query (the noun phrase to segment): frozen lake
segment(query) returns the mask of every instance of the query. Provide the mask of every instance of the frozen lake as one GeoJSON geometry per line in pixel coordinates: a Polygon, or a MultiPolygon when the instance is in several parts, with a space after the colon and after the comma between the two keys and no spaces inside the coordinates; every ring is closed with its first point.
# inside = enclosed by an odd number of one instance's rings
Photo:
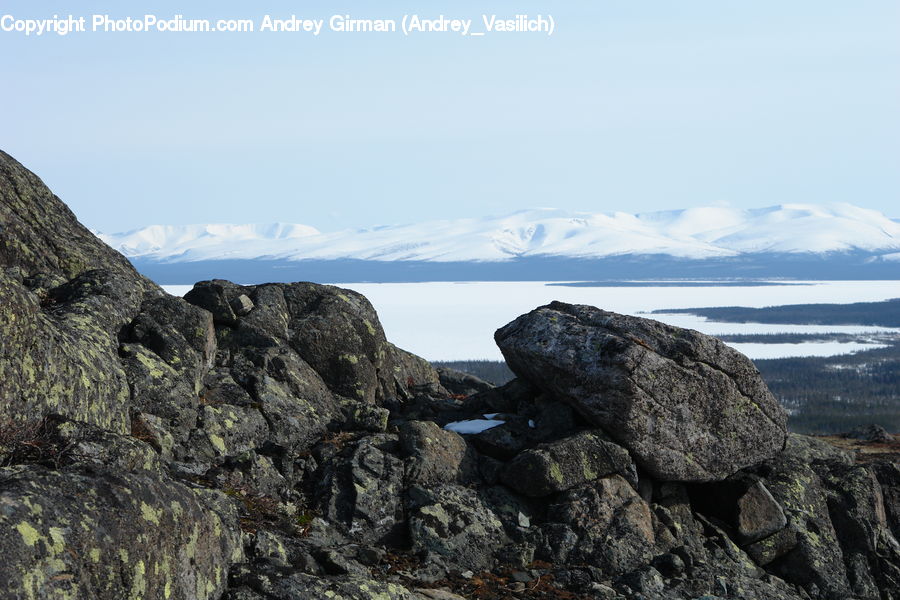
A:
{"type": "MultiPolygon", "coordinates": [[[[431,360],[503,359],[493,341],[493,332],[518,316],[552,300],[591,305],[616,312],[637,315],[659,309],[726,306],[761,307],[788,304],[821,303],[846,303],[883,300],[900,297],[900,281],[816,281],[763,286],[755,285],[704,286],[693,283],[689,286],[660,285],[585,287],[549,286],[542,282],[437,282],[415,283],[350,283],[337,285],[363,293],[376,308],[389,340],[401,347],[431,360]]],[[[878,327],[778,325],[722,323],[683,314],[653,315],[654,319],[714,335],[760,333],[900,333],[896,330],[878,327]]],[[[797,344],[735,343],[731,345],[752,358],[775,358],[791,356],[829,356],[877,347],[877,343],[851,343],[820,342],[797,344]]],[[[164,286],[171,293],[182,296],[191,286],[164,286]]]]}

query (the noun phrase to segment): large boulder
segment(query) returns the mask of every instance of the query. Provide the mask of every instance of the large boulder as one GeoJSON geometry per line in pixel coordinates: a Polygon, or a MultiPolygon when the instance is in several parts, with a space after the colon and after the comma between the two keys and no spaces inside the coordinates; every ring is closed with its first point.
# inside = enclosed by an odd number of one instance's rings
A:
{"type": "Polygon", "coordinates": [[[117,358],[118,334],[137,312],[145,294],[158,295],[162,292],[153,284],[139,275],[125,258],[104,244],[76,220],[70,210],[33,174],[8,155],[0,151],[0,298],[0,399],[0,420],[38,419],[51,411],[122,432],[128,431],[127,403],[129,394],[125,375],[117,358]]]}
{"type": "Polygon", "coordinates": [[[495,332],[496,341],[512,370],[535,386],[568,403],[630,451],[640,465],[657,479],[672,481],[713,481],[723,479],[740,469],[768,459],[784,447],[786,435],[786,413],[771,394],[750,360],[713,337],[646,319],[621,315],[592,307],[555,302],[524,315],[495,332]]]}

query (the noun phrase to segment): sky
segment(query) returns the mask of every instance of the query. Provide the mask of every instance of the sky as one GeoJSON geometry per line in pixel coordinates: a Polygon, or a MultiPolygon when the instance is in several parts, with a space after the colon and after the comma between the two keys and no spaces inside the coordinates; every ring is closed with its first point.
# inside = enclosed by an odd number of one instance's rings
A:
{"type": "Polygon", "coordinates": [[[481,15],[553,15],[554,34],[517,33],[464,36],[454,33],[404,34],[276,33],[80,33],[34,36],[0,30],[0,147],[38,174],[90,228],[114,233],[153,224],[294,222],[328,231],[437,219],[497,215],[535,206],[594,212],[640,212],[709,205],[757,207],[794,202],[815,203],[846,202],[900,216],[900,4],[894,0],[670,0],[355,2],[145,2],[1,1],[0,14],[22,19],[93,15],[205,18],[328,18],[335,14],[398,20],[409,14],[470,18],[480,27],[481,15]]]}

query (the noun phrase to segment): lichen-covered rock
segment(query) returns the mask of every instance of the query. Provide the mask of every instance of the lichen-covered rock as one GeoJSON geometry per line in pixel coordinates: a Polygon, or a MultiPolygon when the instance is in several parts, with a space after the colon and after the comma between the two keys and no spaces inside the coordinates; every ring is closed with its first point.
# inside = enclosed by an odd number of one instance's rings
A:
{"type": "Polygon", "coordinates": [[[126,344],[119,346],[120,363],[127,379],[128,391],[128,403],[134,411],[156,416],[172,438],[184,444],[197,421],[198,398],[188,378],[179,376],[179,372],[173,368],[155,353],[139,344],[126,344]]]}
{"type": "MultiPolygon", "coordinates": [[[[27,276],[40,273],[59,275],[66,280],[73,279],[87,270],[102,269],[129,280],[142,279],[125,257],[113,250],[77,221],[73,214],[45,185],[38,177],[4,152],[0,151],[0,252],[0,268],[18,266],[27,276]]],[[[142,284],[152,287],[145,279],[142,284]]]]}
{"type": "Polygon", "coordinates": [[[125,336],[128,341],[139,343],[157,355],[191,383],[194,394],[200,391],[202,381],[214,363],[217,344],[212,315],[208,312],[191,305],[182,299],[170,296],[163,296],[144,303],[140,312],[129,325],[125,336]]]}
{"type": "Polygon", "coordinates": [[[397,534],[397,529],[403,520],[403,462],[391,452],[397,450],[397,436],[381,434],[365,437],[350,443],[329,459],[323,459],[315,494],[316,505],[324,518],[358,541],[371,542],[383,540],[397,534]]]}
{"type": "Polygon", "coordinates": [[[128,386],[117,356],[119,329],[135,315],[145,293],[161,295],[157,287],[139,275],[125,258],[104,244],[77,221],[68,208],[34,175],[8,155],[0,151],[0,297],[0,398],[0,419],[38,419],[52,411],[121,432],[128,431],[128,386]]]}
{"type": "Polygon", "coordinates": [[[713,337],[649,320],[607,312],[592,307],[555,302],[524,315],[497,331],[494,337],[512,370],[535,386],[570,404],[632,453],[640,465],[656,478],[669,481],[709,481],[722,479],[740,469],[763,461],[783,449],[786,433],[786,415],[748,359],[713,337]]]}
{"type": "MultiPolygon", "coordinates": [[[[187,302],[203,309],[209,313],[217,324],[233,326],[238,324],[238,318],[231,306],[231,302],[226,296],[226,290],[230,291],[239,287],[230,282],[217,280],[199,282],[183,297],[187,302]]],[[[235,299],[241,294],[237,292],[232,292],[235,299]]]]}
{"type": "Polygon", "coordinates": [[[528,496],[538,497],[567,490],[583,483],[616,473],[626,473],[634,469],[628,451],[608,440],[599,432],[585,431],[561,440],[545,444],[522,452],[502,470],[501,479],[506,485],[528,496]]]}
{"type": "Polygon", "coordinates": [[[502,523],[496,515],[482,500],[476,492],[468,488],[450,484],[445,484],[428,489],[413,486],[410,491],[409,533],[413,551],[427,557],[432,556],[443,562],[448,568],[462,571],[489,568],[496,560],[494,555],[507,541],[502,523]]]}
{"type": "Polygon", "coordinates": [[[643,500],[625,479],[617,474],[584,484],[565,493],[549,506],[547,517],[548,521],[566,525],[578,537],[565,559],[570,562],[583,562],[595,565],[608,574],[620,574],[636,569],[667,548],[668,537],[659,538],[660,527],[648,504],[643,500]]]}
{"type": "Polygon", "coordinates": [[[864,465],[829,464],[827,470],[821,467],[819,471],[827,490],[829,515],[841,548],[851,590],[856,597],[878,599],[882,590],[900,590],[900,545],[889,528],[881,488],[872,469],[864,465]]]}
{"type": "MultiPolygon", "coordinates": [[[[437,424],[427,421],[409,421],[402,424],[399,431],[401,448],[406,455],[406,479],[408,483],[425,485],[458,482],[463,475],[464,464],[470,451],[464,439],[458,433],[441,429],[437,424]]],[[[474,471],[474,465],[470,465],[470,469],[474,471]]]]}
{"type": "Polygon", "coordinates": [[[783,452],[784,417],[747,361],[709,337],[648,321],[560,303],[542,308],[499,331],[498,339],[520,377],[497,389],[451,372],[440,375],[427,362],[388,343],[370,303],[356,292],[309,283],[244,286],[221,280],[202,281],[183,299],[169,297],[83,228],[37,178],[0,152],[0,525],[0,600],[54,598],[284,600],[296,598],[363,600],[459,599],[462,595],[673,600],[722,597],[750,600],[899,600],[900,578],[900,472],[894,463],[859,464],[822,441],[794,436],[783,452]],[[506,424],[473,436],[442,430],[442,424],[495,412],[506,424]]]}
{"type": "Polygon", "coordinates": [[[269,429],[265,420],[259,410],[251,406],[236,406],[224,404],[216,406],[206,404],[198,412],[198,425],[192,432],[188,446],[189,455],[205,462],[218,462],[220,458],[238,454],[261,446],[269,436],[269,429]]]}
{"type": "Polygon", "coordinates": [[[795,529],[786,527],[773,534],[758,541],[749,544],[743,547],[750,557],[760,566],[766,566],[778,558],[785,555],[797,545],[797,532],[795,529]]]}
{"type": "Polygon", "coordinates": [[[766,486],[785,513],[788,523],[787,527],[795,533],[796,546],[784,548],[787,552],[768,563],[767,570],[804,587],[815,597],[830,598],[849,598],[851,594],[842,552],[829,514],[827,497],[822,479],[814,466],[825,461],[837,461],[845,465],[848,458],[822,442],[801,436],[790,435],[785,451],[771,461],[771,470],[765,480],[766,486]]]}
{"type": "Polygon", "coordinates": [[[124,598],[168,598],[175,600],[218,598],[225,589],[229,566],[243,558],[235,509],[229,503],[210,497],[212,491],[196,491],[146,471],[130,472],[117,468],[75,466],[59,471],[33,466],[0,468],[0,552],[5,557],[0,566],[0,598],[11,600],[25,598],[89,598],[116,600],[124,598]]]}
{"type": "MultiPolygon", "coordinates": [[[[383,402],[396,397],[398,385],[402,390],[416,384],[417,374],[404,367],[403,356],[387,343],[384,333],[373,307],[365,297],[353,291],[308,283],[295,283],[281,286],[289,315],[290,345],[324,380],[334,393],[368,403],[383,402]]],[[[437,382],[437,374],[431,368],[428,377],[437,382]]]]}
{"type": "Polygon", "coordinates": [[[893,462],[879,462],[872,465],[872,468],[881,487],[882,491],[882,497],[888,524],[894,534],[895,538],[900,539],[900,464],[893,462]]]}
{"type": "Polygon", "coordinates": [[[107,272],[93,271],[83,274],[76,293],[60,295],[60,303],[42,305],[39,298],[22,285],[8,278],[0,268],[0,294],[5,299],[0,305],[0,395],[4,400],[0,405],[0,419],[40,419],[43,415],[53,412],[120,432],[128,431],[128,410],[129,388],[118,355],[118,330],[137,312],[141,291],[133,284],[127,284],[107,272]]]}
{"type": "Polygon", "coordinates": [[[329,424],[333,422],[340,413],[339,404],[318,375],[310,366],[284,346],[267,348],[245,347],[232,350],[231,373],[235,381],[240,382],[253,399],[253,405],[262,413],[270,430],[269,438],[275,443],[289,449],[309,447],[326,432],[329,424]]]}

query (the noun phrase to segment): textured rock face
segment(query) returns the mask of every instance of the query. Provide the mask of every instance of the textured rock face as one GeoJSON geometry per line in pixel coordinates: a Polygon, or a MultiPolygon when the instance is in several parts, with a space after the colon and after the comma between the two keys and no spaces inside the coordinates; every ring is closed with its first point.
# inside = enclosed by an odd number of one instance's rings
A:
{"type": "Polygon", "coordinates": [[[597,432],[583,432],[570,437],[523,451],[508,464],[501,477],[506,485],[528,496],[544,496],[569,489],[577,485],[616,473],[627,473],[632,470],[632,463],[627,451],[606,439],[597,432]]]}
{"type": "Polygon", "coordinates": [[[548,509],[548,521],[566,524],[578,537],[567,557],[568,561],[595,564],[606,571],[622,573],[635,569],[666,549],[666,540],[657,539],[657,521],[649,506],[621,476],[614,475],[574,489],[567,493],[548,509]]]}
{"type": "Polygon", "coordinates": [[[464,463],[470,452],[466,443],[458,433],[444,430],[434,423],[426,421],[412,421],[402,424],[400,431],[400,441],[404,452],[408,457],[406,461],[406,477],[408,482],[420,484],[455,483],[463,477],[464,463]]]}
{"type": "Polygon", "coordinates": [[[414,490],[411,496],[410,519],[410,535],[413,549],[426,555],[436,555],[450,567],[461,570],[490,568],[495,561],[494,554],[506,541],[502,524],[495,513],[472,490],[463,487],[444,484],[429,490],[420,489],[414,490]]]}
{"type": "Polygon", "coordinates": [[[794,544],[783,543],[787,536],[777,534],[758,543],[763,544],[768,540],[780,547],[778,552],[771,553],[767,558],[776,557],[766,566],[769,570],[827,598],[878,598],[880,590],[900,590],[900,572],[897,568],[900,546],[889,530],[881,488],[871,467],[853,464],[847,455],[823,442],[812,438],[791,435],[785,451],[770,461],[764,469],[769,472],[766,485],[786,514],[789,538],[796,539],[794,544]]]}
{"type": "Polygon", "coordinates": [[[4,152],[0,151],[0,250],[0,267],[19,267],[27,275],[43,274],[69,280],[91,269],[103,269],[129,280],[141,279],[128,260],[95,237],[89,230],[80,224],[72,213],[43,183],[39,178],[4,152]]]}
{"type": "Polygon", "coordinates": [[[161,294],[154,285],[137,274],[128,261],[101,242],[75,219],[66,206],[33,174],[6,154],[0,151],[0,296],[0,363],[0,418],[21,419],[34,418],[51,411],[123,432],[127,430],[127,382],[116,355],[119,329],[136,313],[144,294],[161,294]]]}
{"type": "Polygon", "coordinates": [[[196,490],[165,478],[155,452],[140,441],[64,421],[54,433],[67,449],[61,459],[73,463],[57,470],[35,465],[0,468],[0,550],[5,558],[0,565],[0,581],[5,582],[0,597],[39,598],[218,598],[226,587],[229,566],[243,557],[236,507],[220,491],[196,490]]]}
{"type": "Polygon", "coordinates": [[[649,320],[609,313],[592,307],[554,303],[526,314],[496,332],[495,339],[512,370],[535,386],[568,403],[631,451],[640,466],[662,480],[707,481],[722,479],[740,469],[767,459],[783,448],[786,434],[786,416],[748,359],[712,337],[649,320]]]}
{"type": "Polygon", "coordinates": [[[401,461],[389,451],[397,446],[397,437],[383,434],[364,438],[346,447],[323,469],[318,482],[317,502],[321,513],[331,522],[341,527],[345,534],[363,541],[377,541],[388,538],[403,518],[402,495],[403,466],[401,461]]]}

